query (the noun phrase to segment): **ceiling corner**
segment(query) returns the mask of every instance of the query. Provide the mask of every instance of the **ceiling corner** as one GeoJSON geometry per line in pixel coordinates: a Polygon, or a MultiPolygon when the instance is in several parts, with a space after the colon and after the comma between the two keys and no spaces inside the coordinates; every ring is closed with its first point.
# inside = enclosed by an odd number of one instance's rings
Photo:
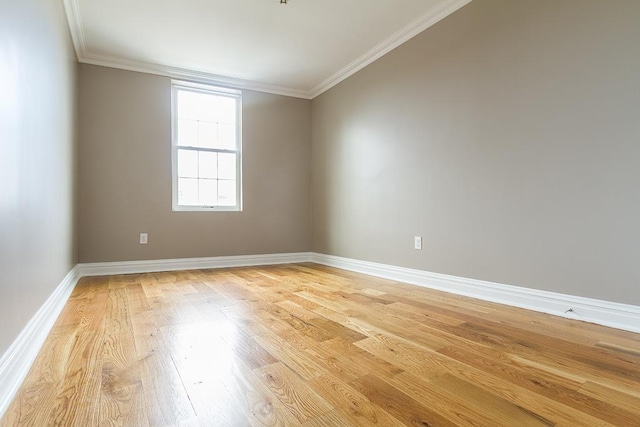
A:
{"type": "Polygon", "coordinates": [[[62,0],[72,41],[78,62],[151,74],[202,83],[275,94],[311,100],[327,91],[401,45],[472,1],[473,0],[442,0],[429,10],[374,47],[340,69],[311,88],[301,89],[232,77],[219,75],[207,72],[182,68],[163,64],[149,63],[108,56],[98,55],[89,52],[83,28],[78,0],[62,0]]]}
{"type": "Polygon", "coordinates": [[[86,46],[82,23],[80,17],[79,7],[76,0],[63,0],[63,4],[69,30],[76,55],[79,62],[82,62],[82,60],[86,51],[86,46]]]}
{"type": "Polygon", "coordinates": [[[113,57],[97,55],[85,52],[79,60],[82,63],[162,76],[180,80],[184,80],[196,83],[198,83],[232,88],[243,90],[249,90],[304,99],[311,99],[311,95],[308,91],[248,80],[233,77],[218,75],[206,72],[166,65],[127,60],[113,57]]]}

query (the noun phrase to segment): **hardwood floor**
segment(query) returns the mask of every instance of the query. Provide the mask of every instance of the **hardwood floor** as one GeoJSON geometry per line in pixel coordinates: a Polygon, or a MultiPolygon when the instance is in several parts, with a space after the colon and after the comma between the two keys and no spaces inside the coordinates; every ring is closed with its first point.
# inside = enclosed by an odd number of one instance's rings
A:
{"type": "Polygon", "coordinates": [[[312,264],[280,266],[128,275],[83,279],[75,289],[16,398],[0,423],[4,426],[91,426],[114,425],[141,426],[377,426],[436,426],[459,425],[488,426],[640,426],[640,335],[466,298],[312,264]]]}

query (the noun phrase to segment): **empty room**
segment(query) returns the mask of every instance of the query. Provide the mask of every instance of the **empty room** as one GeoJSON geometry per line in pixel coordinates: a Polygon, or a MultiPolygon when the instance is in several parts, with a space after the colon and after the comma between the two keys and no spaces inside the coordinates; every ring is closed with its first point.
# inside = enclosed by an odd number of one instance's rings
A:
{"type": "Polygon", "coordinates": [[[636,0],[110,0],[0,0],[0,426],[624,426],[640,426],[640,1],[636,0]]]}

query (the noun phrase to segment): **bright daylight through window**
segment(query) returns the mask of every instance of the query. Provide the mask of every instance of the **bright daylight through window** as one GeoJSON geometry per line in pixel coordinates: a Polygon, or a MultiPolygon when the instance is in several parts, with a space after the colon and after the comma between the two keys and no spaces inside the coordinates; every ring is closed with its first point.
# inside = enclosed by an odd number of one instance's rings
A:
{"type": "Polygon", "coordinates": [[[172,153],[173,187],[173,210],[208,210],[241,211],[241,92],[227,89],[181,82],[172,82],[172,153]]]}

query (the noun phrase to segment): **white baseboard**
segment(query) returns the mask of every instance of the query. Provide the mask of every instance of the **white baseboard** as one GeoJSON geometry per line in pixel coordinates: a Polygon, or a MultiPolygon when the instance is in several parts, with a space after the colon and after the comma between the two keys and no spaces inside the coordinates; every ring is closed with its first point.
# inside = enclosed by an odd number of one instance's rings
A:
{"type": "Polygon", "coordinates": [[[605,301],[539,290],[447,275],[412,269],[322,254],[314,253],[311,259],[312,262],[361,273],[461,295],[559,316],[593,323],[624,330],[640,333],[640,307],[636,306],[605,301]]]}
{"type": "Polygon", "coordinates": [[[624,330],[640,333],[640,307],[636,306],[605,301],[484,281],[429,272],[425,271],[310,252],[294,253],[171,259],[81,264],[77,266],[79,276],[92,276],[167,271],[283,264],[305,262],[313,262],[326,265],[429,288],[568,318],[575,319],[624,330]]]}
{"type": "Polygon", "coordinates": [[[636,306],[568,295],[441,274],[389,265],[309,252],[296,253],[175,259],[78,264],[70,271],[0,359],[0,418],[4,414],[27,374],[31,366],[80,277],[150,272],[250,266],[313,262],[369,275],[503,304],[640,333],[640,307],[636,306]]]}
{"type": "Polygon", "coordinates": [[[58,316],[62,310],[80,277],[76,266],[69,272],[42,306],[36,313],[9,348],[0,359],[0,419],[7,409],[27,374],[46,339],[58,316]]]}
{"type": "Polygon", "coordinates": [[[312,253],[306,252],[291,253],[213,257],[203,258],[186,258],[116,262],[92,263],[84,263],[78,264],[80,276],[95,276],[138,273],[216,268],[268,265],[307,262],[311,261],[312,253]]]}
{"type": "Polygon", "coordinates": [[[526,288],[440,274],[418,270],[316,253],[295,253],[156,260],[79,264],[71,270],[5,353],[0,359],[0,419],[6,410],[29,370],[55,321],[80,277],[150,272],[249,266],[312,262],[429,288],[573,319],[585,321],[615,328],[640,333],[640,307],[635,306],[526,288]]]}

